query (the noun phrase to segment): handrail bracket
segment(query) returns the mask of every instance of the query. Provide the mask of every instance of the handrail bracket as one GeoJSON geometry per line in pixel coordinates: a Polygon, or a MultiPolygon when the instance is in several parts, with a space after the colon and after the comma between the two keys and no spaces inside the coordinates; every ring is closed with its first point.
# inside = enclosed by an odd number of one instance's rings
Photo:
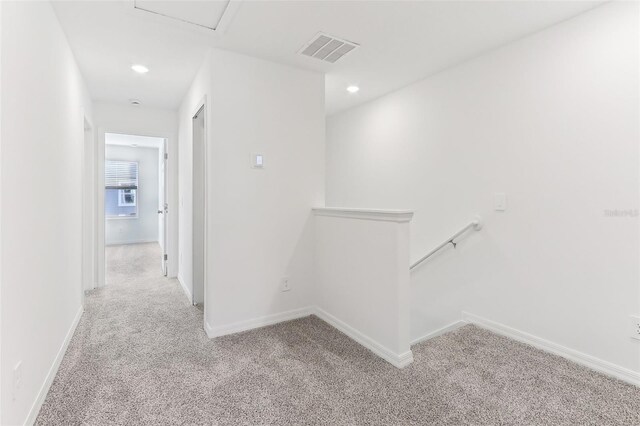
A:
{"type": "Polygon", "coordinates": [[[460,230],[454,234],[443,243],[439,245],[417,261],[410,266],[410,270],[412,270],[418,266],[440,250],[445,247],[449,244],[452,244],[454,249],[456,249],[458,243],[454,241],[470,229],[474,229],[475,231],[479,231],[482,227],[482,220],[480,216],[476,216],[473,220],[460,230]]]}

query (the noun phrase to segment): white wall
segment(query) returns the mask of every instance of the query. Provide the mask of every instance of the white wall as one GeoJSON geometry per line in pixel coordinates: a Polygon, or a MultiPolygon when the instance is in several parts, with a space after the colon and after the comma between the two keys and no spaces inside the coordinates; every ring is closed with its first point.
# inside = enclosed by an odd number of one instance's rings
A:
{"type": "Polygon", "coordinates": [[[208,103],[206,122],[207,135],[206,158],[208,169],[206,196],[208,206],[207,267],[205,318],[210,327],[209,333],[217,334],[233,329],[239,323],[308,306],[311,302],[313,275],[313,227],[311,221],[311,207],[324,204],[324,79],[322,75],[220,50],[211,50],[180,108],[180,194],[181,200],[180,223],[180,250],[184,254],[179,277],[190,290],[189,249],[191,242],[191,120],[205,95],[208,103]],[[251,153],[262,153],[265,157],[265,168],[261,170],[251,169],[251,153]],[[279,291],[282,277],[289,277],[293,289],[285,294],[279,291]]]}
{"type": "Polygon", "coordinates": [[[315,209],[315,269],[316,273],[314,297],[317,315],[397,367],[404,367],[413,361],[410,345],[409,295],[410,291],[409,262],[409,222],[412,216],[412,212],[399,212],[331,209],[315,209]]]}
{"type": "MultiPolygon", "coordinates": [[[[168,277],[176,277],[178,272],[178,155],[178,123],[176,111],[135,106],[95,102],[93,108],[95,125],[98,129],[99,154],[103,151],[105,133],[114,133],[167,138],[169,158],[167,162],[169,207],[169,212],[166,217],[169,223],[168,245],[167,249],[168,259],[168,277]]],[[[104,249],[103,244],[99,244],[99,274],[100,284],[104,285],[104,249]]],[[[100,168],[98,175],[104,176],[104,156],[97,161],[100,168]]],[[[99,211],[104,211],[104,199],[99,197],[99,211]]],[[[99,237],[104,235],[104,227],[98,231],[99,237]]]]}
{"type": "Polygon", "coordinates": [[[2,179],[1,257],[2,267],[1,335],[2,415],[0,423],[10,425],[23,423],[37,412],[55,372],[55,363],[61,359],[65,341],[82,311],[81,301],[82,191],[82,145],[84,141],[84,114],[91,115],[91,104],[81,76],[65,37],[49,2],[3,2],[1,27],[2,53],[1,79],[2,83],[2,179]],[[13,368],[22,361],[22,384],[13,398],[13,368]]]}
{"type": "Polygon", "coordinates": [[[139,243],[144,242],[158,242],[158,226],[159,185],[158,176],[158,148],[132,147],[113,145],[108,145],[108,134],[105,152],[105,160],[115,160],[132,161],[138,163],[139,182],[137,194],[138,212],[138,218],[106,218],[105,229],[105,244],[109,245],[139,243]]]}
{"type": "Polygon", "coordinates": [[[459,319],[463,310],[637,372],[640,371],[640,342],[629,338],[629,315],[640,313],[638,217],[606,217],[605,210],[639,209],[638,4],[612,3],[489,53],[362,106],[328,118],[327,129],[327,205],[336,206],[415,209],[411,240],[412,259],[417,259],[479,213],[485,217],[485,227],[459,244],[457,250],[446,250],[412,274],[412,338],[417,338],[459,319]],[[508,193],[508,211],[493,211],[493,193],[508,193]]]}

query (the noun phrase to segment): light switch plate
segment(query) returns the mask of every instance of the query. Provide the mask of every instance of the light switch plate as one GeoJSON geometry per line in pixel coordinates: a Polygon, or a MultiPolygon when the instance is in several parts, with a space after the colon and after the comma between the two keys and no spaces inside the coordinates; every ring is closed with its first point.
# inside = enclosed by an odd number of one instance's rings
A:
{"type": "Polygon", "coordinates": [[[499,211],[506,211],[507,207],[507,198],[505,193],[495,193],[494,196],[494,210],[499,211]]]}
{"type": "Polygon", "coordinates": [[[264,168],[264,156],[261,154],[252,154],[252,167],[257,169],[261,169],[264,168]]]}

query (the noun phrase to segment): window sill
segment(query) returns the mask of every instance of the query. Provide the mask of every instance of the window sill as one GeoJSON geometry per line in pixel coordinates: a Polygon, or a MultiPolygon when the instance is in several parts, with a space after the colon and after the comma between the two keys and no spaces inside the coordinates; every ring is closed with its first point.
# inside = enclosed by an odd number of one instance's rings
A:
{"type": "Polygon", "coordinates": [[[136,216],[105,216],[106,220],[122,220],[133,219],[137,219],[140,217],[136,216]]]}

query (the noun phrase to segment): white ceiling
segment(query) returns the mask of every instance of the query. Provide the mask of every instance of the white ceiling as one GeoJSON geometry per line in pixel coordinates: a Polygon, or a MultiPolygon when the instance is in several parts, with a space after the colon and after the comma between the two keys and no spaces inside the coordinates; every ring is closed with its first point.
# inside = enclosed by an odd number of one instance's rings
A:
{"type": "MultiPolygon", "coordinates": [[[[114,1],[108,2],[77,1],[53,3],[68,38],[93,98],[100,101],[125,102],[132,98],[140,99],[145,106],[177,108],[197,71],[208,47],[218,47],[326,74],[326,111],[330,114],[375,98],[487,51],[572,17],[603,2],[557,1],[469,2],[433,1],[242,1],[223,33],[205,32],[202,27],[187,25],[176,20],[147,17],[133,13],[132,1],[114,1]],[[333,64],[302,56],[296,52],[319,31],[361,44],[359,48],[333,64]],[[148,74],[138,75],[129,68],[134,63],[142,63],[151,69],[148,74]],[[356,94],[348,94],[345,88],[353,83],[362,89],[356,94]]],[[[195,20],[201,14],[211,13],[212,22],[218,20],[227,0],[203,7],[202,2],[144,0],[142,4],[195,20]]]]}

